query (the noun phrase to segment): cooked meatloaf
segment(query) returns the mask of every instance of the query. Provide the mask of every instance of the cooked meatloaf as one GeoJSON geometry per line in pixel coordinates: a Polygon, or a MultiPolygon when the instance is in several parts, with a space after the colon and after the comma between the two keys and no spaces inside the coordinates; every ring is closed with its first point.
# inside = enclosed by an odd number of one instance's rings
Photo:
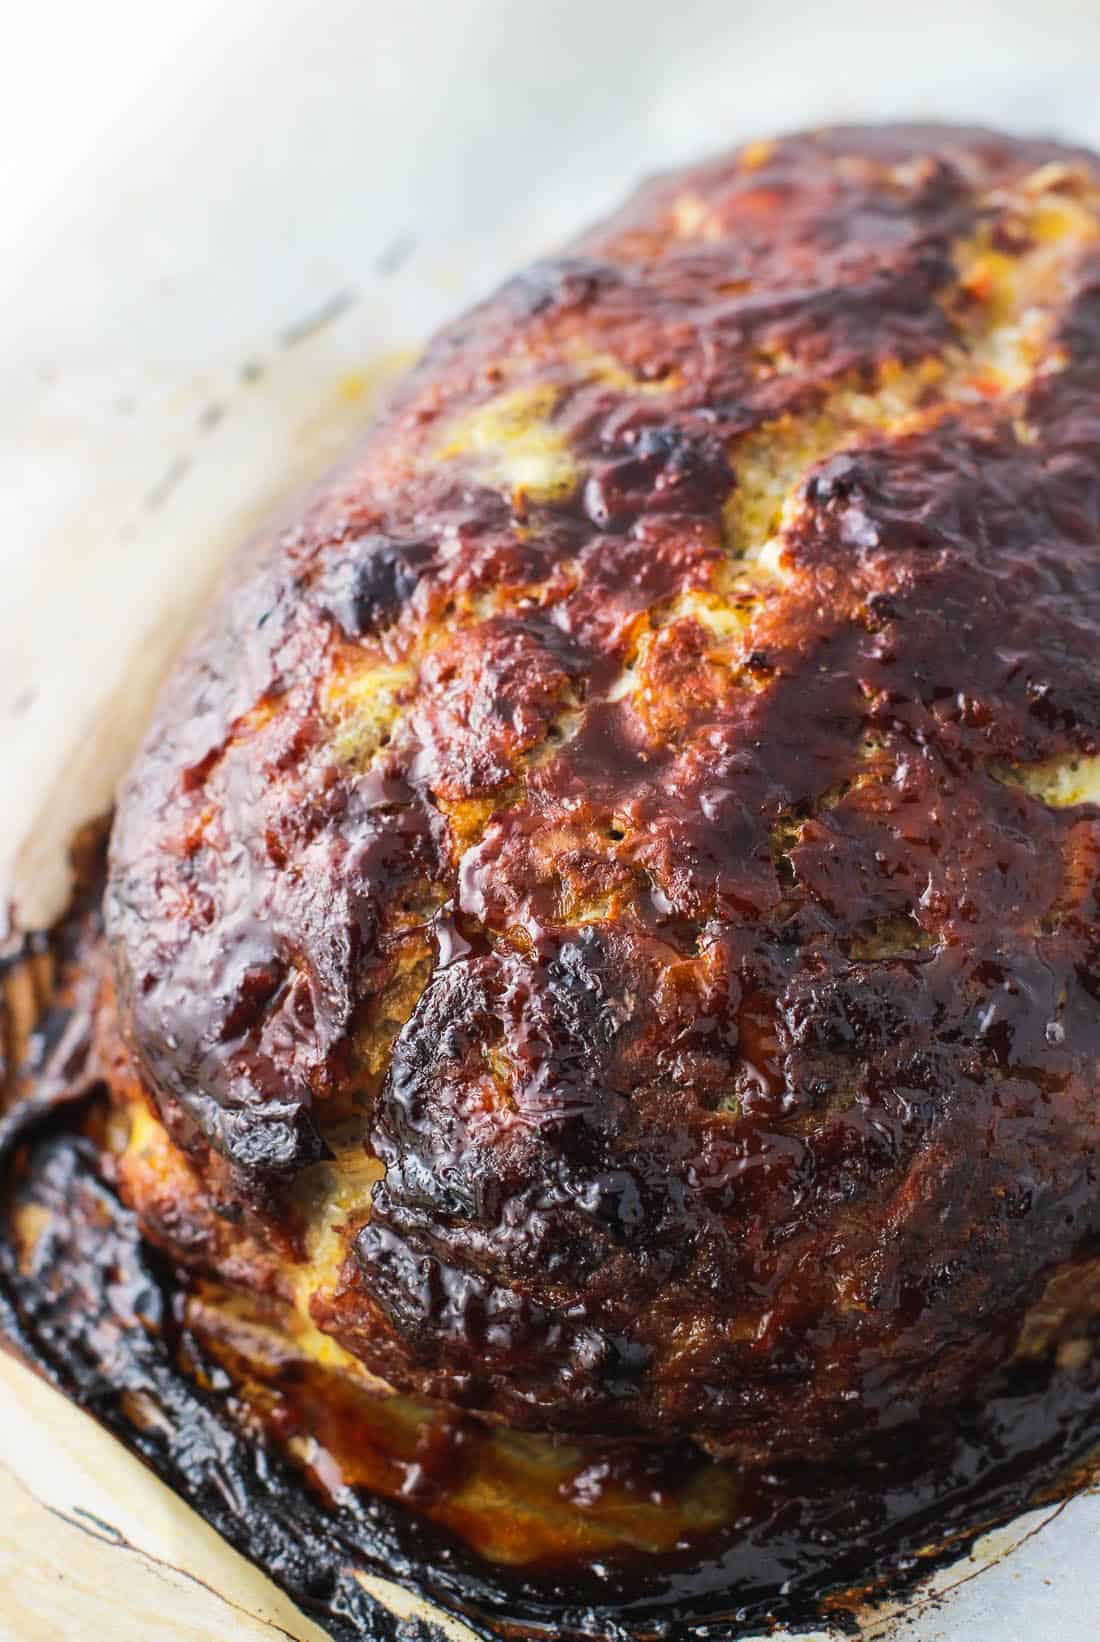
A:
{"type": "Polygon", "coordinates": [[[1100,1124],[1100,163],[1088,154],[963,128],[836,129],[758,144],[653,183],[561,257],[535,265],[436,338],[354,457],[285,528],[250,553],[169,687],[118,804],[107,907],[118,1007],[101,1022],[118,1114],[121,1187],[147,1235],[183,1266],[282,1308],[304,1350],[373,1384],[536,1431],[693,1440],[716,1455],[823,1458],[863,1433],[970,1402],[1014,1354],[1083,1348],[1100,1124]]]}

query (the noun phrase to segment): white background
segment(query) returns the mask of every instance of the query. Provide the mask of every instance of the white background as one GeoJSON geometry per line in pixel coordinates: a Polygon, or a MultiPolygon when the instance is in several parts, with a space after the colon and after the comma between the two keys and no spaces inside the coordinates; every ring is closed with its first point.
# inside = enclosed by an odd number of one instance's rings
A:
{"type": "Polygon", "coordinates": [[[172,436],[173,394],[202,387],[330,293],[361,286],[374,258],[399,236],[412,233],[427,264],[451,257],[430,324],[468,294],[466,247],[477,245],[476,267],[495,277],[524,248],[550,244],[620,194],[639,173],[751,135],[840,116],[952,115],[1100,137],[1100,5],[928,0],[921,4],[736,0],[351,0],[20,0],[9,3],[0,43],[0,407],[0,556],[26,551],[80,503],[98,468],[137,480],[157,441],[172,436]]]}

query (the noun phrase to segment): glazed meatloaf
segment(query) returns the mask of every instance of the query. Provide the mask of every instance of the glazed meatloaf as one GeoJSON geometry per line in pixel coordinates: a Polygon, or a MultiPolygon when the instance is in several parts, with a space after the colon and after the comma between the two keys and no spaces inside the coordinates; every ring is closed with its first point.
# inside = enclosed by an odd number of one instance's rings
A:
{"type": "Polygon", "coordinates": [[[106,907],[115,989],[100,1016],[122,1191],[148,1239],[235,1304],[259,1300],[303,1353],[362,1384],[532,1432],[692,1441],[715,1456],[824,1458],[863,1433],[973,1403],[1006,1361],[1041,1352],[1080,1355],[1097,1291],[1100,978],[1100,165],[1087,154],[968,129],[836,129],[759,144],[653,183],[561,257],[534,265],[436,338],[348,465],[245,561],[166,692],[118,803],[106,907]]]}

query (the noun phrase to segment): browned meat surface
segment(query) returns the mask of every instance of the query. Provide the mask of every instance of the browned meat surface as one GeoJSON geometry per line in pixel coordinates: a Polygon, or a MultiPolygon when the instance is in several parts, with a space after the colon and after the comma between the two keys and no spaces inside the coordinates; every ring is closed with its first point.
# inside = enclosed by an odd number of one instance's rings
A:
{"type": "Polygon", "coordinates": [[[1097,1063],[1100,1039],[1100,169],[1091,156],[957,128],[840,129],[762,144],[653,184],[560,259],[536,265],[437,338],[352,462],[239,575],[169,689],[119,803],[107,910],[126,1046],[114,1044],[115,1096],[133,1121],[120,1179],[148,1234],[189,1267],[292,1304],[311,1351],[396,1386],[537,1429],[692,1438],[716,1452],[820,1456],[858,1434],[978,1396],[1044,1295],[1050,1337],[1067,1268],[1099,1233],[1097,1063]]]}

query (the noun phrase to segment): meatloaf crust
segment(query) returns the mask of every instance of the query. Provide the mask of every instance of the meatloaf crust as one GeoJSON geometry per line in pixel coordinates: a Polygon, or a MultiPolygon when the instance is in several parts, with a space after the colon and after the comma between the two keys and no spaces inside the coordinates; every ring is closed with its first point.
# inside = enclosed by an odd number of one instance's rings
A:
{"type": "Polygon", "coordinates": [[[1100,1002],[1100,170],[1092,155],[962,128],[836,129],[762,143],[653,183],[559,258],[535,265],[437,337],[356,454],[293,524],[251,552],[169,687],[118,804],[106,910],[119,1007],[102,1025],[116,1101],[129,1122],[119,1181],[148,1235],[182,1264],[286,1302],[315,1348],[378,1383],[539,1430],[693,1439],[716,1454],[822,1456],[859,1434],[970,1401],[1006,1359],[1072,1339],[1100,1214],[1096,1180],[1100,1002]]]}

